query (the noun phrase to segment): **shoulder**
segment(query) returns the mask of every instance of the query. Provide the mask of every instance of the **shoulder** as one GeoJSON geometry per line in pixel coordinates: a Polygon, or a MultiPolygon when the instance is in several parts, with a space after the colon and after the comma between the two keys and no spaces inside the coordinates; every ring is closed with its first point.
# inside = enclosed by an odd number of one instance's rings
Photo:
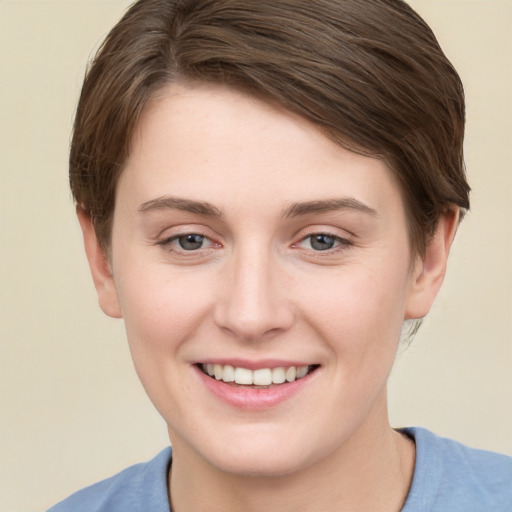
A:
{"type": "Polygon", "coordinates": [[[167,475],[172,456],[172,449],[168,447],[162,451],[154,458],[148,462],[134,465],[109,478],[85,488],[77,492],[51,508],[48,512],[133,512],[141,510],[150,510],[154,512],[169,512],[167,492],[167,475]]]}
{"type": "Polygon", "coordinates": [[[512,457],[483,450],[473,449],[455,441],[439,437],[425,429],[417,428],[409,428],[402,431],[414,439],[416,444],[416,464],[411,490],[403,512],[422,510],[478,512],[492,511],[497,512],[512,512],[512,457]]]}

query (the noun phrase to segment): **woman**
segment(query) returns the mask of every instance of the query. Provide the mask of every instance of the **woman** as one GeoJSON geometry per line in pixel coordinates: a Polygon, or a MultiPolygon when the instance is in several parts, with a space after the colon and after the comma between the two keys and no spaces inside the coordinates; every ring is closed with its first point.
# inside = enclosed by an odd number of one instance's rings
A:
{"type": "Polygon", "coordinates": [[[427,314],[442,283],[452,239],[469,202],[462,155],[464,103],[461,81],[423,20],[400,0],[235,1],[231,0],[189,1],[140,0],[108,35],[86,78],[76,118],[70,163],[71,186],[100,305],[107,315],[124,318],[133,362],[147,393],[167,423],[171,446],[154,459],[80,492],[50,510],[133,510],[172,511],[281,510],[331,511],[506,510],[512,502],[512,463],[508,457],[472,450],[419,429],[392,430],[388,421],[386,387],[404,324],[417,322],[427,314]]]}

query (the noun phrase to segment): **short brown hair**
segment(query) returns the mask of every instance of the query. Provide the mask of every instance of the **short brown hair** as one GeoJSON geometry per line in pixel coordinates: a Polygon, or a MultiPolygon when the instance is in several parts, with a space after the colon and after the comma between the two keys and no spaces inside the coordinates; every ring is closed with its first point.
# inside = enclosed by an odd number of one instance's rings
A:
{"type": "Polygon", "coordinates": [[[224,84],[278,104],[312,122],[344,147],[383,159],[395,175],[401,187],[407,210],[411,244],[414,251],[422,254],[444,210],[451,204],[465,210],[469,208],[469,188],[465,176],[462,148],[465,112],[463,87],[458,75],[444,54],[427,24],[403,0],[138,0],[105,39],[86,75],[77,111],[70,155],[70,179],[72,191],[78,206],[91,215],[99,241],[105,249],[109,247],[117,181],[129,152],[133,131],[144,108],[157,91],[170,83],[189,80],[224,84]]]}

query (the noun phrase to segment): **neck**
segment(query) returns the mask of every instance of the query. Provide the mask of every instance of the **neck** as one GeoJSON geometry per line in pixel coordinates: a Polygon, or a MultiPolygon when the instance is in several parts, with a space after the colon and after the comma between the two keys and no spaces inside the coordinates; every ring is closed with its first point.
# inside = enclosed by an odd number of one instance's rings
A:
{"type": "Polygon", "coordinates": [[[260,511],[275,512],[311,512],[321,510],[325,512],[368,512],[377,510],[399,512],[404,504],[412,479],[414,468],[415,449],[413,442],[390,428],[386,415],[385,424],[376,425],[372,417],[341,447],[313,465],[284,476],[242,476],[225,472],[210,465],[189,448],[176,441],[173,445],[173,460],[169,486],[173,512],[189,512],[206,509],[210,512],[260,511]]]}

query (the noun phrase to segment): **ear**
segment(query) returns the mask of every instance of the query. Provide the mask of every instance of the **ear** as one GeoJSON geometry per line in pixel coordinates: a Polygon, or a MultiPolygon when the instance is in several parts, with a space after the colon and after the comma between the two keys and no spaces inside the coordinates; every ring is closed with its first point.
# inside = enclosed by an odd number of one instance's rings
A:
{"type": "Polygon", "coordinates": [[[94,283],[98,296],[98,302],[103,312],[107,315],[114,318],[121,318],[122,315],[120,307],[109,260],[104,250],[101,246],[99,242],[90,216],[77,206],[77,214],[83,236],[85,249],[91,272],[94,283]]]}
{"type": "Polygon", "coordinates": [[[459,208],[453,207],[448,210],[441,217],[435,232],[427,247],[424,256],[417,256],[411,278],[410,289],[406,305],[405,319],[418,319],[424,317],[429,312],[444,279],[449,252],[459,223],[459,208]]]}

